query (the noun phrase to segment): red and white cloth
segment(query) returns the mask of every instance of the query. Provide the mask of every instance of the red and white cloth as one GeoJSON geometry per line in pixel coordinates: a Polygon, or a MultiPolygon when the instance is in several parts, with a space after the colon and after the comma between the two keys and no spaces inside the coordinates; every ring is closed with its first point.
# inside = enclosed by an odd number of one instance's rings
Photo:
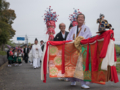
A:
{"type": "Polygon", "coordinates": [[[41,73],[41,81],[42,79],[45,84],[46,82],[46,75],[48,72],[48,68],[49,54],[49,45],[54,45],[52,46],[57,45],[63,45],[62,52],[62,75],[65,71],[65,68],[64,63],[65,65],[64,57],[64,53],[65,43],[71,42],[71,40],[69,41],[48,41],[45,46],[43,54],[42,62],[41,73]]]}
{"type": "Polygon", "coordinates": [[[102,62],[101,69],[103,70],[107,70],[108,65],[112,66],[116,66],[116,61],[114,59],[115,55],[114,57],[115,50],[114,52],[114,42],[111,38],[108,46],[107,51],[105,58],[104,57],[102,62]]]}
{"type": "MultiPolygon", "coordinates": [[[[86,69],[85,69],[86,71],[89,70],[89,44],[94,42],[96,41],[95,51],[97,51],[98,44],[98,40],[102,39],[103,37],[104,41],[103,46],[101,51],[100,54],[99,58],[103,58],[102,66],[100,67],[104,70],[107,70],[106,66],[107,67],[109,64],[111,67],[111,73],[112,79],[110,80],[115,82],[115,83],[119,82],[117,73],[116,69],[116,65],[115,67],[117,59],[116,58],[116,54],[114,42],[115,41],[114,37],[114,33],[113,30],[109,30],[105,32],[100,35],[95,36],[95,37],[82,40],[81,41],[80,43],[83,44],[88,44],[87,49],[86,64],[86,69]]],[[[96,55],[94,55],[94,61],[93,59],[94,66],[91,68],[95,71],[98,71],[98,64],[99,66],[96,55]]]]}

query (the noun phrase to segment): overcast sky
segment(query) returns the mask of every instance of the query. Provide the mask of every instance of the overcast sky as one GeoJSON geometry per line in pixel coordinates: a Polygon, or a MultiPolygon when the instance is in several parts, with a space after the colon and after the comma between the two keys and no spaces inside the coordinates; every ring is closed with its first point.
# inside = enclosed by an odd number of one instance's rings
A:
{"type": "Polygon", "coordinates": [[[5,0],[9,2],[10,2],[10,9],[14,9],[17,17],[14,21],[13,27],[16,31],[16,35],[13,37],[13,41],[15,42],[19,42],[17,41],[17,37],[25,37],[27,34],[29,41],[27,41],[33,43],[35,38],[38,38],[39,42],[41,40],[46,40],[47,38],[45,32],[46,34],[46,30],[45,28],[46,26],[42,17],[49,6],[59,15],[58,20],[57,24],[56,22],[56,27],[55,32],[57,33],[60,31],[58,27],[59,24],[63,22],[64,23],[66,24],[66,29],[68,32],[68,29],[70,22],[68,18],[70,13],[71,14],[74,12],[73,8],[78,9],[84,14],[85,14],[86,20],[85,18],[85,23],[90,29],[93,35],[95,35],[98,30],[98,25],[96,22],[96,21],[99,17],[100,13],[104,14],[105,15],[105,19],[107,19],[109,23],[111,23],[113,27],[115,30],[115,36],[116,42],[114,43],[120,44],[120,0],[5,0]]]}

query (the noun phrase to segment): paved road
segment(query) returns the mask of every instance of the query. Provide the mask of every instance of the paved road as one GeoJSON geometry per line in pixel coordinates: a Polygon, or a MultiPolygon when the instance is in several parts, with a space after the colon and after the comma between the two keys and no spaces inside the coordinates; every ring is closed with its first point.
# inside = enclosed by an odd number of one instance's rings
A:
{"type": "MultiPolygon", "coordinates": [[[[55,78],[49,78],[49,77],[48,75],[47,82],[45,85],[40,79],[40,69],[34,69],[28,64],[23,63],[23,65],[19,67],[14,67],[8,68],[7,66],[2,70],[0,72],[0,90],[78,90],[82,89],[80,87],[80,83],[77,83],[77,85],[73,87],[74,86],[70,86],[70,82],[60,81],[59,81],[55,78]]],[[[105,84],[107,85],[92,84],[89,86],[92,88],[88,90],[120,90],[120,82],[116,84],[112,83],[114,82],[109,82],[107,83],[105,84]]],[[[119,78],[120,80],[120,76],[119,74],[119,78]]]]}

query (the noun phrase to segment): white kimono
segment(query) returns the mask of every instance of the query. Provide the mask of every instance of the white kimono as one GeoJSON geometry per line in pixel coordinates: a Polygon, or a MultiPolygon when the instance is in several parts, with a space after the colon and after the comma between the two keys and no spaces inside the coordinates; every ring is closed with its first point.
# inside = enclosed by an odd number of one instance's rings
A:
{"type": "MultiPolygon", "coordinates": [[[[78,30],[81,30],[80,33],[78,33],[78,36],[83,36],[85,39],[90,38],[92,35],[90,29],[86,25],[83,25],[81,26],[81,29],[78,30]]],[[[75,40],[76,37],[77,37],[77,26],[75,26],[71,28],[66,40],[75,40]]],[[[84,81],[85,80],[77,79],[77,78],[69,78],[69,79],[71,82],[74,82],[77,81],[77,80],[81,82],[81,84],[86,84],[88,82],[84,81]]],[[[79,32],[79,31],[78,31],[79,32]]]]}
{"type": "Polygon", "coordinates": [[[32,64],[33,61],[32,50],[30,50],[29,55],[29,60],[32,64]]]}
{"type": "MultiPolygon", "coordinates": [[[[82,25],[81,30],[78,36],[82,36],[86,39],[91,37],[92,35],[90,30],[86,25],[82,25]]],[[[75,40],[74,39],[76,38],[77,34],[76,36],[77,32],[77,26],[75,26],[71,28],[66,40],[75,40]],[[73,34],[75,37],[75,38],[73,39],[73,34]]]]}
{"type": "Polygon", "coordinates": [[[39,44],[36,45],[35,43],[32,47],[32,51],[33,63],[33,67],[36,68],[40,67],[40,61],[41,53],[41,49],[39,44]],[[38,50],[36,50],[37,47],[38,50]]]}

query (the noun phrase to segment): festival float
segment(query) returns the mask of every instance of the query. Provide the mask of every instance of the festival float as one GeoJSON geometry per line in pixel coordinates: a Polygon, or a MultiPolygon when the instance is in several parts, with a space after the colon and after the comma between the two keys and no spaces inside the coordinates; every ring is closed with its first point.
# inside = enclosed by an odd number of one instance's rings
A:
{"type": "Polygon", "coordinates": [[[98,20],[97,18],[97,23],[99,23],[98,34],[93,37],[86,39],[85,39],[81,36],[75,38],[75,40],[71,41],[49,41],[47,42],[44,50],[42,67],[41,70],[41,81],[42,79],[45,84],[47,79],[46,74],[49,73],[49,77],[51,78],[66,77],[73,77],[94,83],[105,85],[106,82],[111,81],[115,83],[119,82],[117,73],[116,68],[116,60],[117,62],[115,47],[114,41],[115,41],[114,35],[114,31],[111,29],[112,25],[107,22],[109,21],[105,20],[100,14],[100,18],[98,20]]]}

